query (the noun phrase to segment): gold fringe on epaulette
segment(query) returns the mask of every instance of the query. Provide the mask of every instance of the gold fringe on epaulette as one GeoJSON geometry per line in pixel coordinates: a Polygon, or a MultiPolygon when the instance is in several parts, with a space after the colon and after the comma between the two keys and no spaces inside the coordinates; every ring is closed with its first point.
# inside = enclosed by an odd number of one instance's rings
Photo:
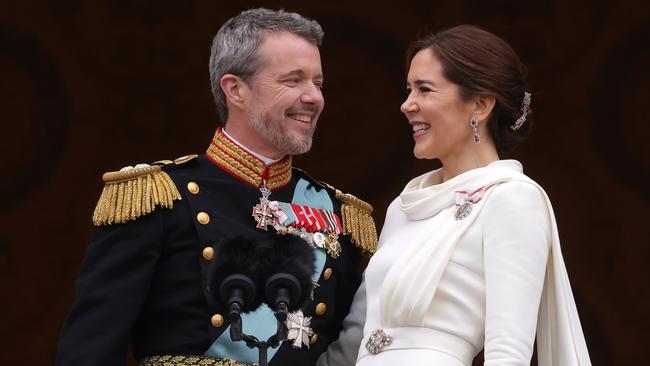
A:
{"type": "Polygon", "coordinates": [[[376,228],[374,220],[371,215],[373,209],[371,205],[364,201],[352,195],[343,193],[337,190],[336,197],[343,203],[341,207],[342,219],[344,234],[350,234],[352,242],[358,246],[368,255],[374,254],[376,250],[378,241],[376,228]]]}
{"type": "Polygon", "coordinates": [[[106,183],[93,214],[93,223],[97,226],[108,225],[130,221],[152,212],[157,206],[172,208],[174,200],[180,200],[181,196],[175,185],[167,173],[161,170],[161,166],[151,166],[147,167],[131,169],[126,171],[108,172],[103,175],[103,181],[106,183]]]}

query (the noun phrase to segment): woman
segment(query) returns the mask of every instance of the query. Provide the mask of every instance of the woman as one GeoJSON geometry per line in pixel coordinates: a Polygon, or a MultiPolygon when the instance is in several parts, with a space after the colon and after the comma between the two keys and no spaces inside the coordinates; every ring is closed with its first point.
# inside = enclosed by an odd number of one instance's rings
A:
{"type": "Polygon", "coordinates": [[[468,366],[483,347],[486,365],[530,365],[536,333],[539,365],[591,365],[560,250],[554,214],[544,190],[522,172],[522,164],[513,160],[499,160],[499,156],[527,137],[531,129],[530,111],[531,95],[526,82],[526,69],[510,46],[497,36],[475,27],[463,25],[435,34],[416,42],[408,55],[407,99],[400,107],[413,129],[414,155],[421,159],[440,159],[443,167],[413,179],[389,207],[376,254],[372,258],[365,274],[367,309],[362,341],[356,365],[405,365],[468,366]]]}

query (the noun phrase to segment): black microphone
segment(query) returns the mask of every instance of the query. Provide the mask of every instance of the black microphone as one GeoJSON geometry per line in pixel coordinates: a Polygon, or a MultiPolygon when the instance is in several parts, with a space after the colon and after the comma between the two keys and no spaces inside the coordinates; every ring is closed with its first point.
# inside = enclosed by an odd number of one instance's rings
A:
{"type": "Polygon", "coordinates": [[[264,302],[272,309],[280,321],[286,320],[287,312],[292,312],[301,308],[309,297],[313,288],[312,277],[315,271],[315,258],[312,247],[303,239],[292,235],[279,235],[271,237],[257,238],[236,237],[225,242],[217,248],[217,255],[212,263],[211,290],[218,305],[227,308],[232,321],[242,313],[254,311],[264,302]]]}

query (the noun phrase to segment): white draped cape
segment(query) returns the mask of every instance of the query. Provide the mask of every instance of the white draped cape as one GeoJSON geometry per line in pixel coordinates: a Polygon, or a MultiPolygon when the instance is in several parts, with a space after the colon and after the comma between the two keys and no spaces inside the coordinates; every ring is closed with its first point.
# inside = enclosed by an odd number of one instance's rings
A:
{"type": "Polygon", "coordinates": [[[542,188],[529,178],[518,171],[500,166],[489,166],[472,170],[458,176],[459,180],[453,187],[461,187],[469,192],[485,187],[482,199],[474,205],[469,216],[461,220],[455,220],[454,192],[449,185],[443,184],[420,188],[420,176],[409,183],[400,197],[402,209],[410,220],[421,220],[437,215],[443,215],[448,225],[438,226],[434,230],[424,231],[414,244],[398,258],[387,274],[381,290],[380,302],[381,326],[387,328],[422,325],[426,312],[432,301],[442,275],[458,241],[479,215],[495,186],[503,182],[517,181],[529,183],[539,189],[546,201],[551,228],[550,256],[547,265],[544,285],[538,314],[537,329],[538,366],[586,366],[591,364],[561,251],[556,222],[550,201],[542,188]]]}

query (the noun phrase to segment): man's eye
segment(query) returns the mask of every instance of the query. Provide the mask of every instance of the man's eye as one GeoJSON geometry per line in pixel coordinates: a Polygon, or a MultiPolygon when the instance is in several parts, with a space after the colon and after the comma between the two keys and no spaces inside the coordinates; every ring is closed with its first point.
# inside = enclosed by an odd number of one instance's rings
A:
{"type": "Polygon", "coordinates": [[[318,88],[322,90],[323,90],[324,86],[323,82],[314,82],[314,85],[318,88]]]}
{"type": "Polygon", "coordinates": [[[299,84],[301,80],[297,78],[293,78],[291,79],[287,79],[283,82],[286,84],[290,86],[295,86],[299,84]]]}

